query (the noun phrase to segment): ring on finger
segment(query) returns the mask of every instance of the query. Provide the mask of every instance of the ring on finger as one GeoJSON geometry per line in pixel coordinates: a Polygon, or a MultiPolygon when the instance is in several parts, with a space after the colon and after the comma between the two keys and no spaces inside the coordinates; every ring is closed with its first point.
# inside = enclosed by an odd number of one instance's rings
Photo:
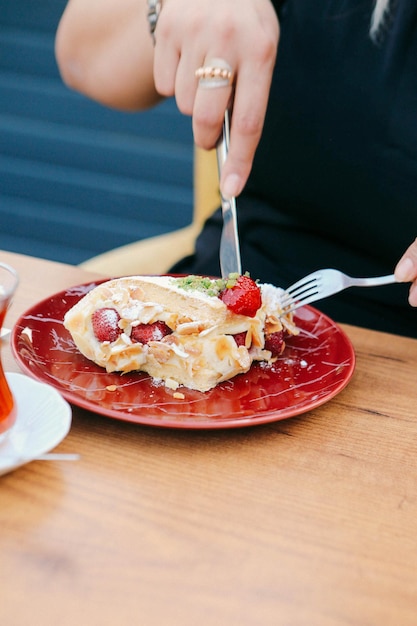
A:
{"type": "Polygon", "coordinates": [[[208,64],[198,68],[195,73],[196,78],[198,78],[200,86],[209,88],[226,87],[231,86],[234,81],[234,72],[228,63],[221,59],[212,59],[208,64]]]}

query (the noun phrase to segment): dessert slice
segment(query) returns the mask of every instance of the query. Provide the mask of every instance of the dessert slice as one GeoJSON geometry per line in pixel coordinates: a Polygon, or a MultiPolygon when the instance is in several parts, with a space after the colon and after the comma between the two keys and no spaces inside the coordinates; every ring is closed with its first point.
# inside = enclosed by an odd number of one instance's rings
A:
{"type": "Polygon", "coordinates": [[[94,288],[66,313],[64,323],[81,353],[110,372],[128,372],[136,370],[146,372],[154,379],[173,389],[181,385],[204,392],[218,384],[248,370],[254,361],[271,361],[283,350],[285,333],[296,334],[297,330],[289,317],[283,316],[279,305],[281,290],[271,285],[263,284],[259,285],[247,276],[233,276],[227,281],[195,276],[180,277],[160,276],[132,276],[110,280],[94,288]]]}

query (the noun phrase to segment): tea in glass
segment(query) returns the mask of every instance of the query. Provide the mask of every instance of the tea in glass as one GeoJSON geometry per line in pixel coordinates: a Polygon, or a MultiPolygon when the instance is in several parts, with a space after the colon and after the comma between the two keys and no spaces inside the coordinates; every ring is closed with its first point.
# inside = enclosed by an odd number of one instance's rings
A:
{"type": "MultiPolygon", "coordinates": [[[[15,422],[17,410],[13,395],[10,389],[5,376],[1,360],[1,341],[0,344],[0,441],[15,422]]],[[[18,281],[18,277],[16,271],[11,267],[0,262],[0,330],[1,330],[7,310],[17,287],[18,281]]]]}

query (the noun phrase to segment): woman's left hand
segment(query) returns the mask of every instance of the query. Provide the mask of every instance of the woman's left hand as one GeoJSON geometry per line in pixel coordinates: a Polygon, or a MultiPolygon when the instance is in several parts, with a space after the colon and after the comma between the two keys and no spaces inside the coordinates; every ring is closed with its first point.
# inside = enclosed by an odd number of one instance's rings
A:
{"type": "Polygon", "coordinates": [[[409,294],[409,304],[414,307],[417,307],[417,238],[408,248],[398,263],[395,269],[396,278],[401,282],[412,282],[409,294]]]}

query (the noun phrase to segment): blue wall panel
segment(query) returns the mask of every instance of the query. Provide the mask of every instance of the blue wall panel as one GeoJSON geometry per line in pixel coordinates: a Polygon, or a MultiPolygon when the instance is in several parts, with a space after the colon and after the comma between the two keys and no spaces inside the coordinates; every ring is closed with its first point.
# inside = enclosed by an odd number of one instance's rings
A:
{"type": "Polygon", "coordinates": [[[60,261],[78,263],[107,249],[184,226],[192,220],[192,171],[193,147],[190,120],[179,113],[173,101],[169,100],[150,111],[134,114],[113,111],[67,89],[59,77],[53,53],[55,31],[66,2],[62,0],[0,0],[0,217],[1,221],[0,248],[31,254],[60,261]]]}

